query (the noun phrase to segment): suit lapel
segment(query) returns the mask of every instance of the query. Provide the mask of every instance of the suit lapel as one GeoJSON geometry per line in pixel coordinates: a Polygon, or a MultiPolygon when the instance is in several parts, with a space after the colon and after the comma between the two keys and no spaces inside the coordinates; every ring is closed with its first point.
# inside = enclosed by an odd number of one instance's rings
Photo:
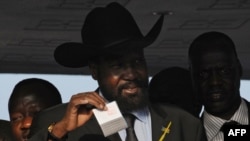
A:
{"type": "Polygon", "coordinates": [[[164,118],[162,115],[164,114],[159,114],[160,111],[156,111],[155,108],[151,107],[150,109],[151,117],[152,133],[152,139],[153,141],[158,140],[159,140],[161,136],[163,133],[162,128],[165,128],[169,122],[170,121],[165,114],[164,118]]]}
{"type": "Polygon", "coordinates": [[[118,133],[114,133],[116,134],[113,134],[107,137],[110,141],[121,141],[121,139],[118,133]]]}

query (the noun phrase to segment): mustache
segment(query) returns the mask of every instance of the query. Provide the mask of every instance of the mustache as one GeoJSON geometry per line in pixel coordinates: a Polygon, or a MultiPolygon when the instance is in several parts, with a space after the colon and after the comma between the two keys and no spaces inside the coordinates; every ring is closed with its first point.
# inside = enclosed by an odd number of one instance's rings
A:
{"type": "Polygon", "coordinates": [[[132,80],[134,81],[130,81],[125,83],[121,85],[120,85],[119,89],[121,89],[119,90],[133,87],[139,87],[143,88],[144,87],[148,87],[148,84],[144,82],[146,81],[137,80],[132,80]]]}

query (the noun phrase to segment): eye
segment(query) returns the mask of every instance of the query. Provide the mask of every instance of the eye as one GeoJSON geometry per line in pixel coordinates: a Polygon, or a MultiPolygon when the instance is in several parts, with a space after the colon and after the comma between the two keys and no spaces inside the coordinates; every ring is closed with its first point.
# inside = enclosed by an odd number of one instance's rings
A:
{"type": "Polygon", "coordinates": [[[122,67],[124,65],[120,62],[113,62],[115,63],[111,63],[110,66],[110,67],[114,69],[118,69],[122,67]]]}
{"type": "Polygon", "coordinates": [[[138,65],[146,63],[145,62],[145,58],[139,58],[135,60],[135,64],[139,64],[138,65]]]}
{"type": "Polygon", "coordinates": [[[34,117],[40,112],[38,111],[34,112],[31,114],[31,117],[34,117]]]}
{"type": "Polygon", "coordinates": [[[232,70],[232,68],[230,67],[223,67],[225,68],[221,68],[219,71],[221,76],[225,76],[231,74],[232,70]]]}
{"type": "Polygon", "coordinates": [[[29,115],[30,117],[34,117],[42,110],[40,108],[37,108],[32,111],[30,111],[29,115]]]}
{"type": "Polygon", "coordinates": [[[15,123],[22,120],[23,118],[23,116],[21,115],[16,116],[11,117],[11,119],[10,119],[12,123],[15,123]]]}
{"type": "Polygon", "coordinates": [[[207,79],[209,76],[209,72],[205,70],[204,70],[199,73],[199,77],[202,79],[207,79]]]}

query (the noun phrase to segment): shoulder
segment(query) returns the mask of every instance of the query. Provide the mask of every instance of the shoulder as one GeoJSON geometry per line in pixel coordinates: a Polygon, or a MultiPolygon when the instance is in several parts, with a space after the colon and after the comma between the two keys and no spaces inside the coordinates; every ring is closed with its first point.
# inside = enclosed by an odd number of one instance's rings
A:
{"type": "Polygon", "coordinates": [[[64,104],[59,104],[45,109],[39,112],[39,115],[53,114],[57,114],[63,112],[64,113],[67,107],[68,103],[62,103],[64,104]]]}
{"type": "Polygon", "coordinates": [[[155,126],[156,125],[165,125],[171,121],[171,131],[172,129],[171,137],[174,138],[179,137],[183,138],[181,140],[189,139],[202,140],[206,140],[205,132],[204,128],[200,119],[196,117],[184,110],[176,106],[168,104],[163,104],[157,103],[159,104],[151,104],[150,108],[152,121],[154,125],[155,129],[160,128],[155,126]]]}
{"type": "Polygon", "coordinates": [[[176,120],[178,119],[181,120],[187,121],[187,120],[196,122],[200,122],[200,119],[196,117],[193,116],[193,115],[186,111],[178,107],[171,104],[159,103],[153,103],[155,104],[151,104],[151,107],[154,112],[164,118],[172,118],[176,120]]]}
{"type": "Polygon", "coordinates": [[[243,99],[246,103],[248,107],[250,107],[250,103],[247,99],[243,98],[243,99]]]}
{"type": "MultiPolygon", "coordinates": [[[[36,120],[37,118],[40,122],[40,120],[43,121],[43,119],[46,120],[44,119],[48,120],[48,118],[52,120],[58,120],[61,119],[65,112],[67,107],[68,103],[64,103],[62,104],[61,104],[45,109],[39,112],[35,117],[36,120]]],[[[56,121],[52,121],[54,122],[56,121]]]]}

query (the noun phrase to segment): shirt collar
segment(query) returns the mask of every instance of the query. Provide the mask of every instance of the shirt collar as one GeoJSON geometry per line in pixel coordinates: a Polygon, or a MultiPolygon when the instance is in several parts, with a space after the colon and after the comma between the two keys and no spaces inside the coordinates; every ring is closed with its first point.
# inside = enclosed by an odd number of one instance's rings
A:
{"type": "Polygon", "coordinates": [[[147,107],[145,107],[143,108],[132,112],[132,114],[136,116],[137,119],[145,123],[147,122],[147,116],[148,118],[150,111],[149,113],[149,108],[147,107]]]}

